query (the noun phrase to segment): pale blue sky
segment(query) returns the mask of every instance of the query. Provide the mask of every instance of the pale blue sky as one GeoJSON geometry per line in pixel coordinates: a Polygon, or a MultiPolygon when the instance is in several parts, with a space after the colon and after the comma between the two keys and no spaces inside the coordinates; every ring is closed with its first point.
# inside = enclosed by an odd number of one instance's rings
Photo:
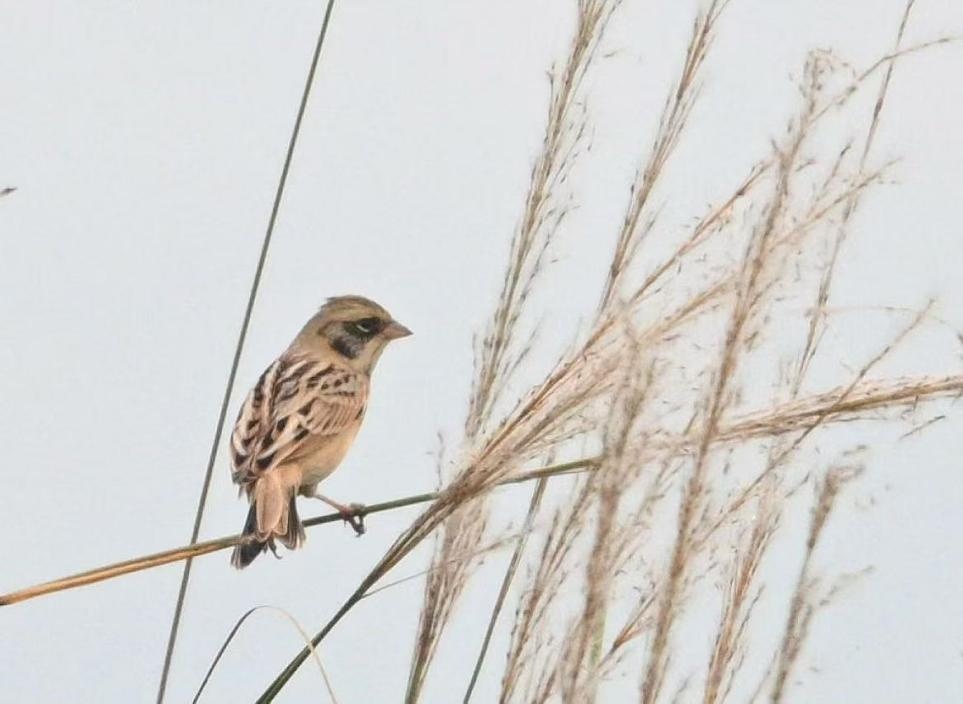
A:
{"type": "MultiPolygon", "coordinates": [[[[322,2],[0,2],[0,185],[19,189],[0,203],[0,420],[5,456],[0,468],[8,533],[0,552],[0,592],[186,541],[246,293],[321,14],[322,2]]],[[[338,499],[371,503],[433,488],[438,430],[457,438],[471,376],[471,339],[491,307],[542,129],[547,93],[545,70],[565,50],[574,4],[557,0],[491,0],[487,2],[351,0],[336,7],[242,360],[231,418],[248,387],[326,296],[351,292],[376,298],[417,334],[388,350],[377,372],[370,411],[357,445],[325,491],[338,499]]],[[[883,441],[831,541],[829,568],[842,572],[873,564],[877,572],[831,610],[814,633],[797,702],[949,702],[963,700],[963,588],[959,417],[910,442],[883,441]]],[[[961,181],[963,166],[963,48],[948,47],[910,58],[898,66],[878,144],[878,160],[898,158],[893,185],[865,199],[837,291],[841,305],[919,305],[936,295],[940,316],[963,328],[961,181]]],[[[859,67],[889,50],[902,0],[731,0],[689,138],[681,145],[667,217],[685,221],[759,157],[790,116],[806,50],[831,47],[859,67]]],[[[591,162],[576,177],[581,201],[547,282],[548,341],[568,338],[579,314],[592,310],[598,279],[639,153],[649,140],[666,89],[678,66],[696,2],[626,0],[603,47],[610,53],[590,79],[596,143],[591,162]]],[[[0,610],[0,680],[6,701],[152,702],[181,567],[170,566],[0,610]]],[[[414,509],[375,516],[363,540],[336,526],[312,532],[304,551],[236,573],[223,552],[196,564],[167,701],[187,702],[233,620],[253,604],[283,605],[312,631],[327,618],[413,516],[414,509]]],[[[417,580],[371,598],[336,631],[322,652],[342,703],[399,701],[421,592],[417,580]]],[[[288,623],[263,613],[240,637],[212,682],[207,702],[247,701],[301,646],[288,623]]],[[[449,702],[462,690],[478,640],[450,642],[428,686],[426,702],[449,702]]],[[[201,536],[236,533],[245,517],[221,454],[201,536]]],[[[956,0],[918,0],[908,43],[963,32],[963,6],[956,0]]],[[[937,335],[911,347],[888,372],[957,370],[958,354],[937,335]]],[[[867,313],[834,330],[833,344],[842,359],[858,359],[875,331],[894,326],[867,313]]],[[[318,673],[305,665],[280,702],[319,701],[318,673]]],[[[481,628],[485,609],[459,616],[470,634],[481,628]]],[[[424,550],[398,569],[401,577],[424,566],[424,550]]],[[[482,681],[477,702],[492,701],[497,681],[482,681]]]]}

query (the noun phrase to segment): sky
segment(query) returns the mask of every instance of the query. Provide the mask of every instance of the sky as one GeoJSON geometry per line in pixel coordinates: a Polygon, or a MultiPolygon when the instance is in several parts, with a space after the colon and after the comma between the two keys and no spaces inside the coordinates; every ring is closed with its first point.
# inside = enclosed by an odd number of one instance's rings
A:
{"type": "MultiPolygon", "coordinates": [[[[0,549],[0,592],[186,542],[246,297],[323,8],[321,2],[0,2],[0,185],[18,189],[0,201],[0,425],[5,454],[0,470],[7,538],[0,549]]],[[[548,68],[564,56],[575,2],[524,0],[390,2],[355,0],[336,5],[259,292],[228,415],[232,419],[247,389],[327,296],[355,292],[379,301],[416,334],[390,347],[379,364],[364,429],[325,493],[340,500],[373,503],[435,488],[438,433],[457,441],[472,374],[472,339],[490,312],[545,121],[548,68]]],[[[947,702],[963,700],[963,559],[958,414],[906,442],[881,439],[849,510],[831,535],[827,566],[843,572],[873,565],[874,573],[838,604],[812,637],[803,680],[789,701],[947,702]]],[[[951,45],[914,55],[898,65],[878,142],[878,160],[895,160],[889,185],[864,199],[837,290],[839,305],[870,311],[880,306],[920,306],[932,298],[947,329],[963,329],[963,300],[960,180],[963,167],[963,48],[951,45]]],[[[702,101],[673,168],[667,218],[691,216],[749,167],[782,131],[798,99],[795,85],[807,50],[829,48],[858,68],[888,51],[904,4],[898,0],[731,0],[707,73],[702,101]]],[[[566,339],[596,302],[597,284],[639,156],[650,140],[667,86],[677,73],[696,2],[626,0],[612,24],[587,87],[594,135],[592,160],[576,177],[579,203],[545,285],[547,340],[566,339]]],[[[180,572],[171,565],[0,610],[0,681],[8,701],[153,702],[180,572]]],[[[363,539],[341,525],[314,530],[302,551],[236,573],[223,552],[196,561],[167,700],[188,702],[233,621],[254,604],[276,604],[316,631],[418,512],[407,509],[374,516],[363,539]]],[[[422,582],[414,580],[370,598],[336,630],[321,652],[341,702],[397,701],[404,686],[422,582]]],[[[206,702],[251,699],[302,645],[285,619],[262,611],[242,633],[212,680],[206,702]]],[[[203,539],[238,532],[245,515],[221,451],[201,532],[203,539]]],[[[886,371],[923,373],[959,370],[959,343],[943,329],[910,346],[886,371]]],[[[478,640],[451,641],[430,679],[425,702],[450,702],[462,691],[478,640]]],[[[963,5],[956,0],[917,0],[907,44],[963,32],[963,5]]],[[[833,329],[832,349],[847,363],[892,322],[869,311],[833,329]]],[[[324,701],[316,671],[305,665],[278,702],[324,701]]],[[[399,578],[425,567],[424,549],[398,567],[399,578]]],[[[483,677],[476,702],[493,701],[497,680],[483,677]]],[[[485,620],[466,606],[465,623],[477,629],[485,620]]],[[[482,585],[497,589],[497,570],[482,585]]]]}

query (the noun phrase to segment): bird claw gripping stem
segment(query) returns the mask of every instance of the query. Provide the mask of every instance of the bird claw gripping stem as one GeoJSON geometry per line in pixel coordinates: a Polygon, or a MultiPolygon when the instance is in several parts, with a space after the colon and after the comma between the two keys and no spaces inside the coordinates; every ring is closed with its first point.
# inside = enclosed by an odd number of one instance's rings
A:
{"type": "Polygon", "coordinates": [[[350,503],[341,514],[344,522],[352,528],[359,537],[366,532],[366,527],[364,523],[364,518],[367,512],[366,505],[358,503],[350,503]]]}

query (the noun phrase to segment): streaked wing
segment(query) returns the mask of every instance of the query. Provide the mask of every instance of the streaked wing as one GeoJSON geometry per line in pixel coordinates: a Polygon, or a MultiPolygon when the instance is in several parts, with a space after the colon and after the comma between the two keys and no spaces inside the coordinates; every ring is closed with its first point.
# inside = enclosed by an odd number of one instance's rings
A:
{"type": "Polygon", "coordinates": [[[272,404],[271,400],[272,390],[281,366],[281,360],[277,360],[265,370],[247,396],[239,412],[231,437],[231,456],[234,482],[242,483],[242,478],[248,471],[262,436],[270,426],[272,404]]]}
{"type": "Polygon", "coordinates": [[[282,357],[266,370],[243,404],[232,437],[233,481],[246,486],[287,459],[295,456],[310,436],[333,436],[345,430],[363,415],[367,392],[367,380],[352,371],[315,359],[303,357],[293,359],[282,357]]]}

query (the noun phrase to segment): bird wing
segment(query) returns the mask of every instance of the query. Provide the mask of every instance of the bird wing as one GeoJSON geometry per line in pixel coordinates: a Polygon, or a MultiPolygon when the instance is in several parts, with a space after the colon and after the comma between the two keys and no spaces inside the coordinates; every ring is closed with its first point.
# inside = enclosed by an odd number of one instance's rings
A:
{"type": "Polygon", "coordinates": [[[364,412],[367,393],[367,380],[355,372],[318,359],[307,357],[292,358],[282,357],[265,370],[243,404],[232,434],[231,446],[234,482],[247,488],[259,477],[298,453],[310,436],[320,437],[337,435],[359,420],[364,412]]]}

